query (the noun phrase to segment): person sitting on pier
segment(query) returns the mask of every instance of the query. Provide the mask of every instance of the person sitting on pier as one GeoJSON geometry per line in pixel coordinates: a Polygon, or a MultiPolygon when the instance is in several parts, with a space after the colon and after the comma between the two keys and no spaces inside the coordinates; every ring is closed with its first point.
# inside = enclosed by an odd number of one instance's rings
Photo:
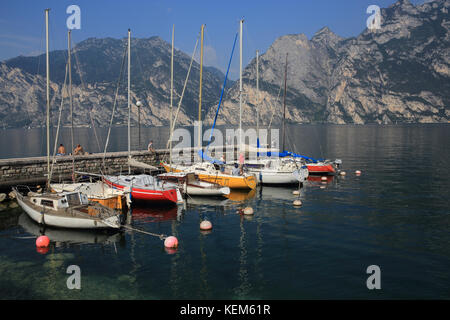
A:
{"type": "Polygon", "coordinates": [[[73,155],[84,155],[85,153],[83,147],[82,148],[80,144],[79,143],[75,149],[74,148],[73,155]]]}
{"type": "Polygon", "coordinates": [[[62,145],[64,144],[60,144],[59,149],[58,147],[58,151],[56,155],[58,156],[62,156],[66,154],[66,151],[64,146],[62,145]]]}
{"type": "Polygon", "coordinates": [[[155,151],[155,149],[153,147],[153,141],[152,139],[148,145],[148,152],[154,153],[155,151]]]}

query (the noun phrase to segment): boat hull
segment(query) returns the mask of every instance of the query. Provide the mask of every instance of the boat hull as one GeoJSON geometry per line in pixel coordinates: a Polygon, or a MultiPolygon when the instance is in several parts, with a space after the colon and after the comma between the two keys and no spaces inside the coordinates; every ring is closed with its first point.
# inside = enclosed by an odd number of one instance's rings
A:
{"type": "Polygon", "coordinates": [[[230,193],[230,188],[228,187],[214,188],[202,188],[200,187],[187,185],[186,189],[186,193],[189,195],[198,196],[222,196],[226,195],[230,193]]]}
{"type": "Polygon", "coordinates": [[[54,227],[63,228],[88,229],[104,229],[108,228],[119,229],[120,227],[120,222],[117,216],[109,217],[103,221],[99,219],[89,219],[73,217],[66,217],[50,214],[52,213],[43,213],[35,209],[30,206],[18,196],[17,198],[18,203],[31,219],[38,223],[54,227]]]}
{"type": "MultiPolygon", "coordinates": [[[[200,180],[221,185],[221,186],[228,187],[231,189],[255,189],[257,184],[257,180],[253,175],[249,176],[235,176],[219,174],[210,174],[196,173],[196,174],[200,180]]],[[[182,170],[176,168],[172,168],[165,164],[162,164],[166,172],[182,172],[182,170]]]]}
{"type": "MultiPolygon", "coordinates": [[[[175,188],[166,190],[153,190],[148,188],[144,188],[132,187],[131,190],[131,195],[132,199],[139,200],[148,201],[163,202],[167,202],[178,203],[178,199],[181,197],[178,193],[180,192],[175,188]]],[[[123,190],[127,188],[127,187],[118,183],[115,183],[104,177],[103,179],[106,184],[113,188],[118,188],[116,189],[123,190]]]]}
{"type": "Polygon", "coordinates": [[[249,170],[249,172],[254,174],[259,184],[282,185],[294,184],[298,184],[299,182],[292,172],[263,171],[264,170],[249,170]]]}
{"type": "Polygon", "coordinates": [[[307,167],[310,174],[334,174],[337,172],[332,164],[306,164],[307,167]]]}

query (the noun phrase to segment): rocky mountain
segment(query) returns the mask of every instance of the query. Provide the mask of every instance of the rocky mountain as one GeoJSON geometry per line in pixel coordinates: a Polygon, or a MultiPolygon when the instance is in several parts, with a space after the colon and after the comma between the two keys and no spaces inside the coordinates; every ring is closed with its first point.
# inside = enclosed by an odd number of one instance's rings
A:
{"type": "MultiPolygon", "coordinates": [[[[127,39],[101,39],[91,38],[77,44],[72,51],[72,70],[74,113],[74,125],[87,125],[93,122],[97,126],[108,126],[112,112],[113,102],[126,46],[127,39]]],[[[168,123],[170,94],[170,65],[171,45],[157,36],[147,39],[131,39],[131,70],[132,122],[136,122],[138,118],[137,101],[142,101],[141,114],[141,123],[145,125],[163,125],[168,123]]],[[[0,127],[18,127],[29,126],[33,127],[45,125],[46,105],[45,55],[31,57],[17,57],[0,63],[0,127]]],[[[67,52],[63,50],[50,52],[51,105],[52,123],[56,125],[62,94],[64,94],[63,125],[70,124],[69,107],[66,92],[62,93],[65,75],[67,52]]],[[[177,123],[186,125],[192,123],[198,116],[199,64],[194,61],[177,123]]],[[[205,67],[203,74],[203,90],[202,99],[205,112],[208,106],[213,105],[219,96],[224,77],[222,72],[212,67],[205,67]]],[[[190,55],[175,49],[174,60],[174,108],[177,107],[191,59],[190,55]]],[[[126,124],[128,115],[127,100],[126,58],[120,86],[114,124],[126,124]]]]}
{"type": "MultiPolygon", "coordinates": [[[[340,38],[327,27],[320,29],[310,40],[303,34],[286,35],[277,39],[259,59],[260,91],[256,91],[256,59],[252,60],[243,72],[243,124],[255,125],[256,109],[258,105],[261,124],[280,123],[283,105],[285,61],[288,53],[287,92],[286,101],[288,121],[308,123],[323,122],[342,124],[348,123],[445,122],[450,121],[450,67],[449,0],[437,0],[414,6],[407,0],[400,0],[389,7],[381,9],[381,28],[377,30],[366,29],[355,38],[340,38]]],[[[236,125],[239,121],[239,85],[237,81],[227,92],[218,119],[218,124],[230,123],[236,125]]],[[[213,106],[206,117],[210,123],[213,119],[217,106],[213,106]]]]}

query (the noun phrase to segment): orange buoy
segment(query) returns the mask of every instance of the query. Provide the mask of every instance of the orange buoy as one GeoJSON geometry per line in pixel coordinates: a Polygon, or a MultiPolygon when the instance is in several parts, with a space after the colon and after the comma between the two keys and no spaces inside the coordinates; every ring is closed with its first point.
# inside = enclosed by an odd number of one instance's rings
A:
{"type": "Polygon", "coordinates": [[[200,224],[200,229],[203,230],[211,230],[212,228],[212,224],[211,222],[207,220],[203,220],[200,224]]]}
{"type": "Polygon", "coordinates": [[[44,235],[39,237],[36,240],[36,246],[39,248],[45,248],[49,246],[50,240],[47,236],[44,235]]]}
{"type": "Polygon", "coordinates": [[[164,246],[167,248],[174,248],[178,247],[178,242],[177,238],[173,236],[170,236],[166,238],[164,242],[164,246]]]}

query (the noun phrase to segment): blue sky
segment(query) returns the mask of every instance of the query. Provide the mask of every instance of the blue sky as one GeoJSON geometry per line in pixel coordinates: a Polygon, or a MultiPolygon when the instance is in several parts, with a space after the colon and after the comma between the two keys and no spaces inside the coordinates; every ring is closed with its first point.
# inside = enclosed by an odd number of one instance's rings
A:
{"type": "MultiPolygon", "coordinates": [[[[132,29],[132,37],[147,38],[156,35],[170,42],[172,25],[175,24],[175,46],[191,55],[201,24],[206,24],[205,35],[205,64],[215,66],[224,71],[226,67],[235,34],[238,30],[239,19],[244,18],[244,66],[255,56],[255,50],[265,51],[277,37],[287,34],[304,33],[309,39],[322,27],[327,26],[334,32],[343,37],[357,36],[366,26],[366,21],[369,16],[366,12],[368,6],[374,4],[382,8],[392,5],[395,0],[347,0],[343,1],[329,0],[273,0],[269,1],[231,0],[222,1],[210,0],[184,0],[174,1],[152,0],[86,0],[82,1],[50,0],[1,0],[0,5],[0,61],[20,55],[35,55],[44,51],[45,43],[44,9],[50,7],[50,50],[67,48],[67,32],[66,21],[69,16],[65,11],[70,4],[77,4],[81,10],[81,29],[73,31],[73,43],[92,37],[101,38],[105,37],[122,38],[126,36],[128,27],[132,29]]],[[[234,59],[232,78],[235,78],[238,67],[237,55],[234,59]]],[[[424,2],[419,0],[410,0],[414,4],[424,2]]]]}

